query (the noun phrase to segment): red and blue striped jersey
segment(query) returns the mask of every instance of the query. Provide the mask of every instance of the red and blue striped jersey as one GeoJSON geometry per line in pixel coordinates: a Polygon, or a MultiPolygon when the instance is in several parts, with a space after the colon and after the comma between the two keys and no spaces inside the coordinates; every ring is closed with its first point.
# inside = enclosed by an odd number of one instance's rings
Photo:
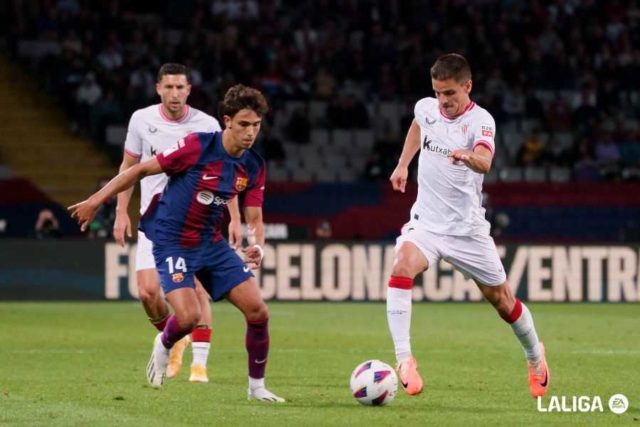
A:
{"type": "Polygon", "coordinates": [[[140,228],[154,243],[165,244],[177,244],[187,247],[195,247],[207,242],[217,241],[223,238],[220,231],[227,203],[238,193],[245,191],[244,207],[262,207],[264,198],[265,176],[266,169],[264,160],[252,150],[247,150],[239,157],[233,157],[226,152],[222,143],[222,131],[213,133],[192,133],[180,140],[176,145],[155,156],[163,170],[169,177],[169,181],[162,194],[155,197],[142,217],[140,223],[140,228]]]}

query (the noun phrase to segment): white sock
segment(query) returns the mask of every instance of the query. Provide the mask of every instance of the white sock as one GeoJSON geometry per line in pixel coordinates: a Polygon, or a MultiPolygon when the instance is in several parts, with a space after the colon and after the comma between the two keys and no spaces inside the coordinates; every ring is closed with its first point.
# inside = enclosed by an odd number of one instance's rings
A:
{"type": "Polygon", "coordinates": [[[197,342],[193,341],[192,344],[192,351],[193,355],[192,366],[196,365],[200,365],[205,366],[207,365],[208,356],[210,348],[210,342],[197,342]]]}
{"type": "Polygon", "coordinates": [[[520,342],[524,350],[527,360],[533,363],[539,362],[541,358],[541,353],[538,338],[531,313],[525,305],[521,303],[522,310],[521,314],[517,320],[510,324],[516,336],[520,342]]]}
{"type": "Polygon", "coordinates": [[[387,318],[389,327],[395,348],[396,359],[399,362],[411,356],[410,331],[412,304],[412,290],[408,290],[388,287],[387,292],[387,318]]]}
{"type": "Polygon", "coordinates": [[[248,377],[249,383],[249,387],[251,390],[255,390],[259,388],[265,388],[265,378],[255,379],[251,377],[248,377]]]}

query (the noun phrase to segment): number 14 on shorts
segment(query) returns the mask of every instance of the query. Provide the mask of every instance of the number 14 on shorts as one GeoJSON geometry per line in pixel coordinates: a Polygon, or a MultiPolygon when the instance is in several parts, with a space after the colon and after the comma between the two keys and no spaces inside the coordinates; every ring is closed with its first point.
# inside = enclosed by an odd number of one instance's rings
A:
{"type": "Polygon", "coordinates": [[[175,260],[175,264],[174,262],[174,258],[172,257],[167,257],[165,261],[168,264],[169,274],[172,274],[177,270],[184,272],[188,272],[187,271],[186,263],[183,257],[179,257],[175,260]]]}

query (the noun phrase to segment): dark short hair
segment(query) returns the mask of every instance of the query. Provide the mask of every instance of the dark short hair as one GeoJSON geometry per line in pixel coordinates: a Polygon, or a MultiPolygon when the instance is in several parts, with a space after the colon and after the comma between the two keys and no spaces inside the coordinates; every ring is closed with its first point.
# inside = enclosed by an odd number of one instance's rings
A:
{"type": "Polygon", "coordinates": [[[257,89],[239,84],[237,84],[228,89],[223,100],[219,106],[219,117],[222,117],[226,115],[232,117],[236,115],[240,110],[245,109],[253,110],[255,112],[261,117],[267,114],[269,110],[268,104],[263,94],[257,89]]]}
{"type": "Polygon", "coordinates": [[[464,56],[454,53],[448,53],[440,56],[433,65],[430,70],[431,78],[435,80],[444,80],[453,79],[459,83],[464,83],[471,80],[472,76],[470,67],[464,56]]]}
{"type": "Polygon", "coordinates": [[[184,65],[176,63],[164,63],[160,68],[157,75],[157,82],[161,82],[163,75],[183,75],[187,78],[187,82],[189,82],[189,69],[184,65]]]}

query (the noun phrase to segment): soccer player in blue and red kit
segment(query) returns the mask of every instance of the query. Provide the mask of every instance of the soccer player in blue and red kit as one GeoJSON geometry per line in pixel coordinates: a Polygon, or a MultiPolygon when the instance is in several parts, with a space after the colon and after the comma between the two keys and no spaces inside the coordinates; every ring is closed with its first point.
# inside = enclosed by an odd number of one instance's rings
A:
{"type": "Polygon", "coordinates": [[[104,200],[130,187],[144,177],[164,172],[170,177],[163,193],[155,198],[141,219],[141,230],[153,241],[153,254],[163,290],[174,311],[163,331],[156,337],[152,354],[147,369],[147,379],[152,386],[159,387],[163,384],[170,350],[175,343],[194,329],[200,316],[200,307],[195,290],[194,278],[197,277],[214,300],[227,299],[244,313],[247,323],[246,342],[249,370],[249,398],[263,401],[285,402],[265,387],[264,377],[269,347],[268,310],[250,268],[259,268],[263,257],[264,229],[262,210],[265,180],[264,160],[251,149],[259,132],[262,119],[269,109],[264,97],[258,90],[237,84],[228,90],[220,107],[220,115],[226,124],[223,132],[189,134],[175,145],[151,159],[123,171],[99,191],[84,201],[68,208],[84,231],[104,200]],[[244,249],[244,262],[221,236],[220,229],[225,205],[242,190],[246,192],[244,209],[246,223],[255,236],[255,243],[244,249]]]}

